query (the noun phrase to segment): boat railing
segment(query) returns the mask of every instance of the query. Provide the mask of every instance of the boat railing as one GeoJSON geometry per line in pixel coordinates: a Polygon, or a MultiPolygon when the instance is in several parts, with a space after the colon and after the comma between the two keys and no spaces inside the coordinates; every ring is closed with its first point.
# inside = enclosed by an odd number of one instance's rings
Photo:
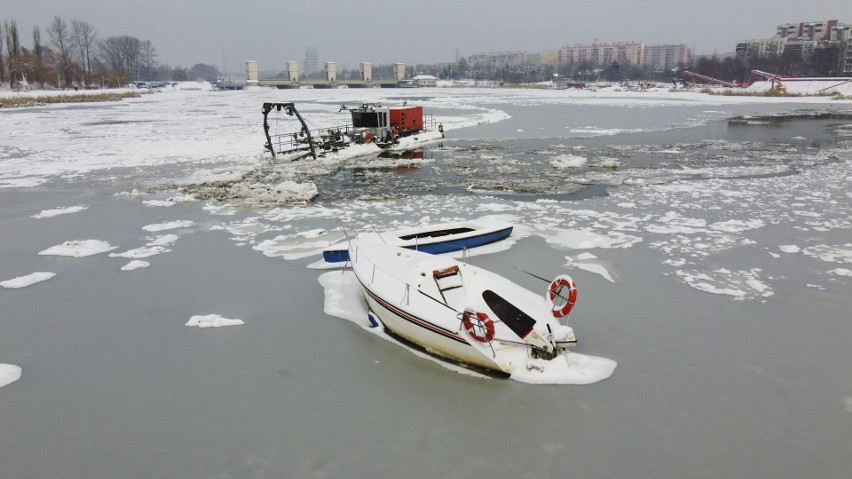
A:
{"type": "Polygon", "coordinates": [[[424,130],[435,130],[437,122],[432,114],[424,114],[424,120],[423,122],[424,130]]]}
{"type": "Polygon", "coordinates": [[[310,149],[309,141],[313,142],[314,146],[327,151],[348,146],[354,136],[355,130],[351,124],[344,124],[344,125],[313,129],[309,130],[310,135],[306,134],[306,130],[290,131],[284,133],[270,134],[270,147],[274,149],[276,155],[281,154],[286,154],[310,149]]]}

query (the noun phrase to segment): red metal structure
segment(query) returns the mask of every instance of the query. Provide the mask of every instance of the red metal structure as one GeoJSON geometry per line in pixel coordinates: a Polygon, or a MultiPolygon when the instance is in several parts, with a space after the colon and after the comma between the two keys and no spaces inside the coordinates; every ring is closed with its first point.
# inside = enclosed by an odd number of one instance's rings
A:
{"type": "Polygon", "coordinates": [[[407,107],[389,108],[389,122],[390,126],[395,128],[400,132],[415,132],[423,129],[423,106],[413,106],[407,107]]]}
{"type": "Polygon", "coordinates": [[[742,83],[728,82],[692,72],[686,71],[681,72],[681,76],[690,80],[710,84],[715,84],[730,88],[746,88],[759,81],[767,81],[771,83],[771,88],[784,91],[785,87],[784,83],[794,82],[831,81],[835,81],[840,82],[836,85],[830,86],[820,91],[823,91],[843,84],[852,81],[851,77],[811,77],[783,76],[758,70],[752,70],[746,82],[742,83]]]}
{"type": "Polygon", "coordinates": [[[683,71],[681,74],[682,77],[690,79],[694,82],[699,81],[705,83],[714,84],[731,88],[739,88],[743,86],[738,83],[724,81],[704,75],[688,71],[683,71]]]}

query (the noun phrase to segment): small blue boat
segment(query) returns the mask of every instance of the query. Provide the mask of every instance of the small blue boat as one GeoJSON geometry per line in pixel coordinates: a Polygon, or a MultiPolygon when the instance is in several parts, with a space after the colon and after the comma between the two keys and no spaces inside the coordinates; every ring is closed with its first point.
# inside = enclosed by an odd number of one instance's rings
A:
{"type": "MultiPolygon", "coordinates": [[[[512,232],[513,226],[506,222],[491,220],[486,221],[478,220],[432,224],[390,231],[379,234],[386,244],[420,251],[432,254],[438,254],[468,249],[493,243],[509,236],[512,232]]],[[[328,263],[349,262],[348,243],[344,241],[336,244],[323,251],[323,259],[328,263]]]]}

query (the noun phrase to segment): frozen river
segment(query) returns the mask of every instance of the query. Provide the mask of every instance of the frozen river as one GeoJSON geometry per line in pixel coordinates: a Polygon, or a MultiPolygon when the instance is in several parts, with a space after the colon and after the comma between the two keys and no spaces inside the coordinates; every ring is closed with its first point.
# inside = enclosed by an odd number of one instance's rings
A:
{"type": "Polygon", "coordinates": [[[726,98],[686,92],[576,91],[472,89],[166,92],[118,103],[0,111],[0,473],[0,477],[68,478],[369,477],[800,478],[846,478],[852,466],[852,318],[852,104],[823,98],[726,98]],[[383,229],[484,216],[513,222],[512,238],[469,260],[534,290],[542,286],[509,267],[507,262],[549,277],[568,272],[578,283],[580,297],[570,319],[579,339],[575,352],[617,361],[612,377],[589,385],[538,385],[472,376],[403,347],[369,330],[344,272],[316,269],[322,247],[343,237],[337,225],[383,229]],[[324,159],[274,165],[262,157],[261,102],[293,101],[317,128],[341,123],[340,103],[421,104],[445,125],[446,138],[407,158],[324,159]]]}

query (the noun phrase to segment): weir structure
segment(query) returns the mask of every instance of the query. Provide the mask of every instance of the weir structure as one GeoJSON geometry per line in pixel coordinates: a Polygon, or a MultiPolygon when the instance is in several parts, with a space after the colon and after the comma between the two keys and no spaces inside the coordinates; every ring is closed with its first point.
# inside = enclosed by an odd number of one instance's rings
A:
{"type": "Polygon", "coordinates": [[[300,80],[299,63],[295,61],[286,61],[286,79],[259,79],[258,74],[258,61],[248,60],[246,64],[247,85],[274,87],[281,89],[299,88],[303,86],[309,86],[315,88],[334,88],[345,85],[350,88],[391,88],[400,87],[405,79],[405,63],[395,63],[393,67],[394,79],[388,80],[374,80],[372,73],[372,64],[364,62],[359,63],[360,78],[356,80],[339,80],[337,73],[337,67],[335,62],[325,62],[325,79],[319,80],[300,80]]]}

